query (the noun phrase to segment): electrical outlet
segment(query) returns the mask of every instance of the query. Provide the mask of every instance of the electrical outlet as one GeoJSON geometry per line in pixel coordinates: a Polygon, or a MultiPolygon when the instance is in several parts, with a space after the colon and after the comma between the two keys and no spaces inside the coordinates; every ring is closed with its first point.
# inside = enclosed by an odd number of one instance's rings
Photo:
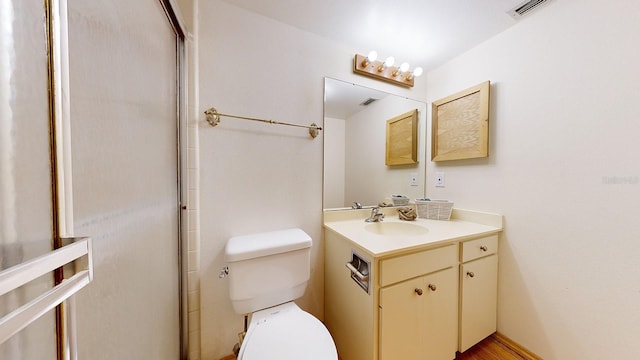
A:
{"type": "Polygon", "coordinates": [[[409,185],[412,186],[418,186],[418,178],[417,173],[412,173],[410,174],[409,185]]]}
{"type": "Polygon", "coordinates": [[[435,186],[438,187],[445,187],[445,174],[442,172],[436,172],[435,175],[435,186]]]}

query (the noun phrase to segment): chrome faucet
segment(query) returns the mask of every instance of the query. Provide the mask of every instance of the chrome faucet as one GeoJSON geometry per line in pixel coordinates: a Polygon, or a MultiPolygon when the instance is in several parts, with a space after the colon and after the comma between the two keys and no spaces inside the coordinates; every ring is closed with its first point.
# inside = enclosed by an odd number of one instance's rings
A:
{"type": "Polygon", "coordinates": [[[379,212],[379,207],[373,207],[372,210],[371,214],[369,218],[365,219],[365,222],[379,222],[383,220],[385,216],[384,214],[379,212]]]}
{"type": "Polygon", "coordinates": [[[352,206],[352,209],[362,209],[362,205],[358,202],[354,202],[352,206]]]}

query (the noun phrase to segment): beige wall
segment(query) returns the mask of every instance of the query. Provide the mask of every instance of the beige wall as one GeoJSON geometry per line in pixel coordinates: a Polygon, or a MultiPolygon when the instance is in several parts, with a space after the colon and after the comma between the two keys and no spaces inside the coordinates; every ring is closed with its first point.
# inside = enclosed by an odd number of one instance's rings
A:
{"type": "Polygon", "coordinates": [[[242,317],[234,313],[228,298],[227,280],[218,279],[219,270],[224,266],[224,245],[231,236],[299,226],[313,238],[311,281],[306,294],[297,304],[319,317],[323,318],[322,185],[323,151],[322,134],[314,140],[302,129],[225,119],[214,129],[205,122],[201,111],[213,106],[226,113],[267,118],[288,122],[306,124],[323,122],[323,77],[328,76],[415,98],[426,98],[426,81],[409,90],[355,76],[351,72],[353,52],[363,53],[370,50],[348,48],[302,31],[253,14],[219,1],[200,1],[199,6],[199,92],[200,112],[199,137],[201,174],[200,219],[201,241],[200,267],[202,350],[202,359],[215,359],[230,353],[243,324],[242,317]]]}
{"type": "Polygon", "coordinates": [[[458,207],[498,212],[505,215],[506,227],[501,243],[498,330],[546,359],[632,359],[640,355],[640,318],[639,253],[640,157],[637,152],[640,132],[640,79],[638,42],[640,2],[629,0],[615,2],[566,0],[553,2],[512,28],[427,74],[429,102],[486,80],[492,80],[490,155],[489,159],[430,163],[427,172],[445,171],[446,188],[435,188],[433,178],[429,177],[428,196],[453,199],[458,207]]]}

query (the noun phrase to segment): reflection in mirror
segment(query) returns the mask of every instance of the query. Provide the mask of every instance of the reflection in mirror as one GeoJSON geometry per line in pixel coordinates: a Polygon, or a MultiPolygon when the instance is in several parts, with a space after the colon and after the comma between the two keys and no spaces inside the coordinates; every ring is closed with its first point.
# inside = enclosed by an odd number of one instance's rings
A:
{"type": "Polygon", "coordinates": [[[412,200],[425,196],[426,103],[391,94],[335,79],[325,78],[324,127],[324,192],[323,205],[324,209],[351,207],[355,201],[365,206],[374,206],[382,202],[391,203],[391,195],[405,195],[412,200]],[[414,164],[389,166],[385,165],[386,147],[386,124],[388,120],[414,109],[418,109],[418,162],[414,164]]]}

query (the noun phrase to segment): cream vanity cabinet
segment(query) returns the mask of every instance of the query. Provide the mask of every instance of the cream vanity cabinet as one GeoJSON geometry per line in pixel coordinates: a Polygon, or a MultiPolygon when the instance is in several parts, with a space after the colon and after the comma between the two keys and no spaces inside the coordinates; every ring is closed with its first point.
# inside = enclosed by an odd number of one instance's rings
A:
{"type": "Polygon", "coordinates": [[[364,249],[355,249],[356,253],[371,264],[369,275],[370,286],[368,292],[353,282],[344,264],[354,245],[334,233],[327,232],[325,236],[326,241],[325,280],[325,321],[336,342],[341,358],[345,360],[392,360],[396,359],[411,360],[449,360],[454,359],[458,344],[458,277],[459,279],[458,243],[450,244],[432,249],[382,258],[368,257],[364,249]]]}
{"type": "Polygon", "coordinates": [[[497,252],[498,248],[498,234],[460,243],[460,296],[459,351],[463,352],[480,341],[496,331],[498,264],[497,252]]]}
{"type": "MultiPolygon", "coordinates": [[[[453,237],[426,238],[425,242],[412,246],[399,245],[390,251],[378,251],[376,247],[386,241],[365,235],[361,239],[358,232],[351,232],[346,223],[325,224],[325,322],[335,341],[342,360],[453,360],[458,350],[464,350],[495,331],[498,233],[502,228],[477,227],[451,222],[428,223],[432,237],[439,233],[435,226],[446,227],[446,235],[452,229],[462,228],[465,232],[453,232],[453,237]],[[354,281],[352,271],[344,265],[355,255],[368,264],[366,279],[368,287],[354,281]]],[[[399,244],[402,239],[390,240],[399,244]]]]}

